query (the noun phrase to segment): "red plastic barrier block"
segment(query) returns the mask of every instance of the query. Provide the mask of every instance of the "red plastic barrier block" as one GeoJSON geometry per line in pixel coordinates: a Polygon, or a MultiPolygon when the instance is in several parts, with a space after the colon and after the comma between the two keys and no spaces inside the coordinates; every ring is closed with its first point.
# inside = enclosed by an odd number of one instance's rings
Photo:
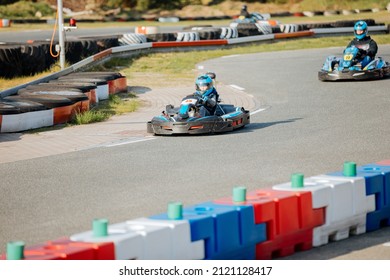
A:
{"type": "Polygon", "coordinates": [[[99,243],[81,242],[76,242],[71,240],[67,238],[62,238],[64,239],[60,239],[53,241],[51,241],[52,244],[64,246],[68,246],[73,248],[88,249],[92,249],[93,251],[94,256],[93,256],[92,260],[114,260],[115,258],[115,248],[114,243],[110,242],[99,243]]]}
{"type": "MultiPolygon", "coordinates": [[[[313,228],[324,224],[325,218],[325,208],[313,209],[311,192],[302,192],[279,191],[271,189],[261,189],[247,194],[247,200],[243,203],[253,205],[255,213],[255,224],[266,223],[267,227],[267,240],[256,245],[256,259],[270,259],[290,255],[299,250],[307,250],[312,248],[313,232],[313,228]]],[[[232,198],[217,200],[219,204],[224,201],[232,203],[232,198]]]]}
{"type": "Polygon", "coordinates": [[[390,166],[390,159],[386,160],[384,160],[376,163],[376,164],[381,165],[390,166]]]}
{"type": "MultiPolygon", "coordinates": [[[[114,260],[115,249],[113,243],[94,243],[74,242],[66,238],[56,240],[52,241],[49,241],[44,244],[42,244],[26,247],[24,251],[24,259],[27,260],[114,260]]],[[[5,254],[1,256],[0,255],[0,259],[5,260],[6,256],[5,254]]]]}

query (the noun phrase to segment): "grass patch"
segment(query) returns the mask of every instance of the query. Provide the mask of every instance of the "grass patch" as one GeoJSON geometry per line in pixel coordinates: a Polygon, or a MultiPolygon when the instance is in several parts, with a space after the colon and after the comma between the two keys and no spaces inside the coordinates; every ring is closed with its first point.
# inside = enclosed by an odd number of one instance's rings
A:
{"type": "Polygon", "coordinates": [[[77,125],[93,123],[100,122],[108,120],[111,116],[115,115],[119,115],[127,113],[136,111],[139,107],[140,103],[136,98],[136,94],[129,92],[131,93],[119,93],[114,95],[110,95],[108,100],[104,100],[99,102],[97,106],[93,107],[91,110],[81,113],[77,113],[71,123],[77,125]]]}
{"type": "Polygon", "coordinates": [[[94,110],[90,110],[85,112],[79,113],[76,114],[72,123],[77,125],[94,123],[97,122],[101,122],[107,120],[110,116],[110,115],[104,112],[102,112],[94,110]]]}

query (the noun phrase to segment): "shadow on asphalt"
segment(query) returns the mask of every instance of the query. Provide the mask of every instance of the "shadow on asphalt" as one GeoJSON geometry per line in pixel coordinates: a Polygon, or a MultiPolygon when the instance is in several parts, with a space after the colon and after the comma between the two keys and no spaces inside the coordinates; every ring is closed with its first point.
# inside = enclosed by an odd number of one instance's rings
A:
{"type": "Polygon", "coordinates": [[[290,119],[282,121],[271,122],[267,122],[251,123],[247,125],[244,129],[240,129],[236,131],[232,132],[235,133],[239,133],[250,132],[256,130],[265,128],[276,125],[280,124],[291,123],[303,119],[301,118],[293,118],[295,119],[290,119]]]}
{"type": "Polygon", "coordinates": [[[2,133],[4,134],[0,134],[0,143],[5,142],[20,140],[22,135],[21,133],[2,133]]]}
{"type": "MultiPolygon", "coordinates": [[[[390,227],[386,227],[378,230],[366,233],[360,235],[352,236],[346,239],[338,241],[332,241],[327,244],[320,247],[313,248],[307,251],[296,252],[296,253],[290,256],[277,259],[284,260],[326,260],[333,259],[339,257],[342,259],[363,259],[358,256],[362,255],[364,254],[357,254],[357,255],[348,257],[346,255],[362,250],[389,242],[390,242],[390,227]]],[[[366,254],[364,258],[365,259],[369,259],[366,254]]]]}
{"type": "Polygon", "coordinates": [[[151,88],[147,87],[139,86],[128,86],[127,92],[136,92],[138,94],[143,94],[148,92],[151,91],[151,88]]]}

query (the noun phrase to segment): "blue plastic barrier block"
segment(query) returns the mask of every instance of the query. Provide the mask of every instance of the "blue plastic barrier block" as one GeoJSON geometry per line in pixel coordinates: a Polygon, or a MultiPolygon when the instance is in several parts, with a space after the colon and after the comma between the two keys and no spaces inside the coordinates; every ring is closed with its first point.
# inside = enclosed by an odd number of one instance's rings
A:
{"type": "Polygon", "coordinates": [[[382,178],[382,183],[380,189],[375,193],[376,203],[376,211],[368,213],[367,218],[367,231],[373,231],[385,226],[390,226],[390,166],[385,166],[372,163],[373,164],[368,164],[358,168],[358,171],[362,170],[367,173],[371,173],[380,174],[382,178]]]}
{"type": "MultiPolygon", "coordinates": [[[[191,228],[191,241],[197,241],[203,239],[205,240],[205,249],[206,255],[205,259],[255,259],[255,247],[256,243],[263,242],[266,238],[266,231],[265,224],[256,225],[254,222],[253,206],[246,206],[224,205],[216,204],[212,202],[207,202],[183,208],[183,219],[188,220],[191,228]]],[[[166,214],[155,215],[150,217],[152,219],[161,219],[168,220],[168,215],[166,214]]]]}
{"type": "MultiPolygon", "coordinates": [[[[389,179],[390,166],[389,168],[382,166],[375,166],[375,164],[371,164],[373,165],[358,166],[356,170],[356,177],[361,177],[365,178],[366,190],[366,195],[375,195],[375,211],[369,212],[367,215],[366,227],[366,231],[373,231],[378,229],[382,226],[384,222],[388,224],[388,220],[390,216],[389,194],[385,189],[390,190],[389,179]]],[[[339,176],[346,177],[343,175],[343,171],[338,171],[340,172],[329,173],[326,175],[339,176]]]]}

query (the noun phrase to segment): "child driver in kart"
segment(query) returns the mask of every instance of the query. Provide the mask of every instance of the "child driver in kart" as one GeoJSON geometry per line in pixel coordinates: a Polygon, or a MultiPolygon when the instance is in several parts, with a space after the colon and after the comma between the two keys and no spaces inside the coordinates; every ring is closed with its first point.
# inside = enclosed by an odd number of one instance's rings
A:
{"type": "Polygon", "coordinates": [[[358,48],[360,53],[359,64],[360,62],[362,69],[370,62],[374,59],[378,50],[377,44],[371,37],[367,35],[368,31],[368,24],[364,21],[357,21],[354,26],[354,32],[355,38],[348,44],[347,48],[354,46],[358,48]]]}
{"type": "Polygon", "coordinates": [[[199,112],[201,117],[214,115],[216,108],[219,96],[214,86],[214,84],[213,80],[209,75],[205,74],[198,77],[195,82],[196,94],[202,98],[199,101],[200,107],[199,112]]]}

